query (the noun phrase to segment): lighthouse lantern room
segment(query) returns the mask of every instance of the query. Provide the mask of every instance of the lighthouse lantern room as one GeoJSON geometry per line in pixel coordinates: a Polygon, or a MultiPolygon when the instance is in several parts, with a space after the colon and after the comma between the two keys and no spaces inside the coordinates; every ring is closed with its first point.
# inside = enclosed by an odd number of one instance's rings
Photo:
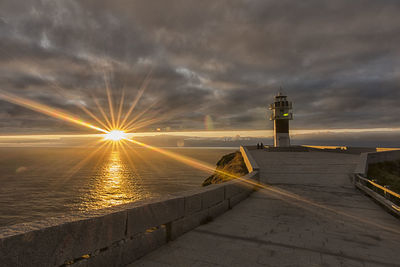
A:
{"type": "Polygon", "coordinates": [[[293,120],[292,106],[292,102],[287,100],[287,97],[280,92],[275,96],[274,103],[270,104],[269,108],[272,112],[271,117],[270,115],[270,120],[274,121],[274,147],[290,147],[289,126],[289,120],[293,120]]]}

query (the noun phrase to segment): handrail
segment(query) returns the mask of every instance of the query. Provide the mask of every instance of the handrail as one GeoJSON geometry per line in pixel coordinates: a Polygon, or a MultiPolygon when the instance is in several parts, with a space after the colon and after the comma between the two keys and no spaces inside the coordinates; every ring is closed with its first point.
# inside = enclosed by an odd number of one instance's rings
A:
{"type": "Polygon", "coordinates": [[[375,182],[363,177],[359,174],[354,174],[354,183],[356,187],[363,191],[384,206],[386,206],[391,212],[397,216],[400,216],[400,194],[388,189],[387,188],[376,183],[375,182]],[[372,184],[372,187],[367,186],[372,184]],[[376,190],[378,188],[381,190],[376,190]]]}
{"type": "Polygon", "coordinates": [[[400,194],[399,194],[376,183],[370,180],[360,176],[361,175],[357,175],[359,180],[360,179],[363,180],[379,188],[385,192],[386,192],[400,199],[400,194]]]}

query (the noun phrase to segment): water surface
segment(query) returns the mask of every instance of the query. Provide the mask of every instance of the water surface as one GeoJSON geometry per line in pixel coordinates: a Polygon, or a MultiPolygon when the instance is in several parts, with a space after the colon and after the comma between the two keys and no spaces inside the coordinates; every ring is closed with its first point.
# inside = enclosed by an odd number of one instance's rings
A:
{"type": "MultiPolygon", "coordinates": [[[[0,226],[36,220],[44,217],[70,213],[82,212],[164,195],[171,193],[198,188],[209,173],[184,164],[156,152],[143,148],[117,149],[82,148],[0,148],[0,226]]],[[[191,157],[214,165],[222,155],[235,149],[175,148],[169,148],[168,150],[178,154],[191,157]]]]}

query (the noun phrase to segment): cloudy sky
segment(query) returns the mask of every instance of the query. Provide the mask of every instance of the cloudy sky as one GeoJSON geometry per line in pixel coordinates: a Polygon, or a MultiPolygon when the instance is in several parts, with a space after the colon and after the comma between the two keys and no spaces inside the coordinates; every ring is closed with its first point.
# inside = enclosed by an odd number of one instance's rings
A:
{"type": "MultiPolygon", "coordinates": [[[[295,119],[292,123],[294,129],[400,128],[400,4],[397,0],[273,1],[262,0],[258,1],[200,1],[178,0],[174,1],[64,0],[1,0],[0,5],[0,92],[7,92],[63,110],[95,123],[82,109],[82,105],[98,117],[102,116],[96,105],[96,99],[109,115],[106,88],[108,82],[116,108],[124,91],[124,111],[140,96],[140,88],[146,78],[150,76],[148,85],[132,113],[131,119],[138,115],[139,122],[152,121],[151,125],[144,125],[141,131],[151,131],[157,128],[181,131],[216,130],[270,129],[272,124],[266,120],[267,106],[281,85],[294,103],[295,119]]],[[[92,132],[87,129],[61,121],[8,102],[0,100],[0,133],[45,133],[92,132]]]]}

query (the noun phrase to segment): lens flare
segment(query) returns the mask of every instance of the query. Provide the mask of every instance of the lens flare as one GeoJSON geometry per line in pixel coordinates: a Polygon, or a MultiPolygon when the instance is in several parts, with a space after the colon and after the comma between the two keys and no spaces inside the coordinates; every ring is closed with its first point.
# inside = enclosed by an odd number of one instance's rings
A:
{"type": "Polygon", "coordinates": [[[117,142],[122,140],[125,139],[127,134],[123,131],[119,130],[113,130],[104,135],[104,140],[112,141],[117,142]]]}
{"type": "Polygon", "coordinates": [[[63,120],[72,123],[76,124],[98,131],[103,132],[107,134],[108,131],[87,122],[86,122],[79,118],[59,109],[53,108],[47,105],[36,102],[31,100],[16,96],[12,94],[3,92],[0,91],[0,99],[10,102],[15,104],[47,115],[51,117],[63,120]]]}

